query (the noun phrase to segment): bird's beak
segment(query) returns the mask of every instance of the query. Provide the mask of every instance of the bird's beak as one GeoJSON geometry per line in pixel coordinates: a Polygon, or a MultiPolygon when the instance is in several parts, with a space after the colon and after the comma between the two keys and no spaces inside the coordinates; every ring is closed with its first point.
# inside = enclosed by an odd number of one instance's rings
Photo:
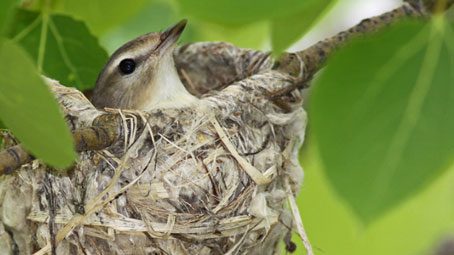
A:
{"type": "Polygon", "coordinates": [[[169,49],[174,47],[171,46],[174,46],[182,33],[187,23],[187,19],[184,19],[179,22],[173,26],[160,33],[160,42],[156,49],[160,54],[164,54],[169,49]]]}

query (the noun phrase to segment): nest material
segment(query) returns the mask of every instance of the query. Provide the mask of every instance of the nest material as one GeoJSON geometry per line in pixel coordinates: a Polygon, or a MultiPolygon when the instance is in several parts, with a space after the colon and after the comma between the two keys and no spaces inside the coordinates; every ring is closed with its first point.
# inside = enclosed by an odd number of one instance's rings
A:
{"type": "Polygon", "coordinates": [[[16,175],[2,177],[0,184],[1,224],[0,235],[0,250],[28,254],[35,252],[42,254],[52,250],[59,254],[279,254],[279,242],[296,226],[294,218],[300,219],[293,199],[299,189],[303,173],[297,159],[297,150],[303,142],[306,118],[299,90],[295,90],[286,96],[285,110],[269,99],[269,93],[291,85],[295,79],[271,69],[272,62],[267,54],[249,50],[243,50],[224,43],[197,43],[177,49],[175,56],[180,75],[190,91],[200,97],[200,103],[194,108],[171,109],[143,112],[113,109],[96,110],[78,90],[59,85],[55,80],[48,82],[61,105],[72,129],[90,126],[95,118],[105,113],[119,114],[123,121],[123,140],[105,150],[80,153],[76,166],[64,173],[54,171],[37,161],[24,166],[16,175]]]}

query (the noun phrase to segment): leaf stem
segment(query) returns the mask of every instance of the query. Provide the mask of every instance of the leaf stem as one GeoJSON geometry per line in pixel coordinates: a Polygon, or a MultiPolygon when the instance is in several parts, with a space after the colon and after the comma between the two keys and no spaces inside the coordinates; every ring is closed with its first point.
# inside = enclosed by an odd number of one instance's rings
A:
{"type": "Polygon", "coordinates": [[[60,53],[62,56],[64,63],[67,65],[71,72],[75,77],[76,82],[80,84],[81,85],[83,84],[82,80],[77,71],[75,66],[68,55],[67,51],[64,45],[64,40],[59,31],[57,27],[52,19],[47,20],[49,23],[50,33],[54,36],[57,43],[58,49],[60,53]]]}
{"type": "Polygon", "coordinates": [[[43,68],[44,57],[47,40],[48,22],[49,15],[43,13],[42,16],[42,22],[40,40],[38,52],[37,65],[37,67],[39,72],[41,73],[43,68]]]}
{"type": "Polygon", "coordinates": [[[43,68],[44,57],[45,53],[47,40],[48,27],[49,15],[49,1],[46,1],[43,8],[41,16],[42,16],[41,30],[39,46],[38,51],[37,64],[38,72],[42,74],[43,68]]]}
{"type": "Polygon", "coordinates": [[[388,151],[383,161],[384,163],[380,171],[381,174],[378,179],[376,189],[383,192],[376,192],[382,196],[381,198],[377,197],[377,201],[383,197],[385,192],[387,192],[390,178],[394,173],[398,166],[399,159],[402,157],[405,147],[417,123],[418,119],[422,117],[421,114],[424,103],[431,88],[432,83],[431,81],[435,74],[438,60],[440,56],[441,50],[443,43],[443,29],[444,25],[442,17],[441,20],[435,15],[431,23],[431,29],[424,58],[421,64],[421,68],[416,80],[415,84],[412,90],[401,121],[393,137],[388,151]],[[385,172],[388,177],[387,181],[384,180],[385,172]],[[378,187],[380,183],[380,188],[378,187]]]}
{"type": "Polygon", "coordinates": [[[41,20],[42,16],[40,14],[39,16],[25,28],[17,34],[12,38],[12,41],[16,43],[20,41],[24,38],[32,31],[36,28],[41,20]]]}

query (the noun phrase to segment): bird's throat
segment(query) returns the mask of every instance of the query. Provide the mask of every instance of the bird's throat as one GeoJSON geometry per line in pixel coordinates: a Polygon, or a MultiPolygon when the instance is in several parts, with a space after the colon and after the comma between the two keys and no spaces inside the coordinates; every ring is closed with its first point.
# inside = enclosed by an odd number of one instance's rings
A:
{"type": "Polygon", "coordinates": [[[170,58],[162,62],[157,71],[155,77],[149,85],[154,87],[154,89],[150,91],[150,95],[147,95],[148,98],[145,105],[143,106],[143,110],[151,110],[159,108],[178,108],[187,107],[197,102],[198,99],[188,92],[182,82],[176,70],[172,56],[170,58]]]}

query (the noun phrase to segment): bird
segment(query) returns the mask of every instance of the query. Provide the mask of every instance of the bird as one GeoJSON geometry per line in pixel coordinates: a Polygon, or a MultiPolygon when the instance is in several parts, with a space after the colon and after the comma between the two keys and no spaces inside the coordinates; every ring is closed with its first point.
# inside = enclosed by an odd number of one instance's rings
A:
{"type": "Polygon", "coordinates": [[[162,32],[153,32],[138,37],[126,43],[114,52],[98,76],[91,101],[96,108],[111,108],[128,109],[148,111],[160,108],[177,108],[188,107],[197,103],[198,99],[187,91],[178,74],[173,57],[173,52],[176,47],[177,42],[187,23],[187,19],[181,21],[162,32]]]}

